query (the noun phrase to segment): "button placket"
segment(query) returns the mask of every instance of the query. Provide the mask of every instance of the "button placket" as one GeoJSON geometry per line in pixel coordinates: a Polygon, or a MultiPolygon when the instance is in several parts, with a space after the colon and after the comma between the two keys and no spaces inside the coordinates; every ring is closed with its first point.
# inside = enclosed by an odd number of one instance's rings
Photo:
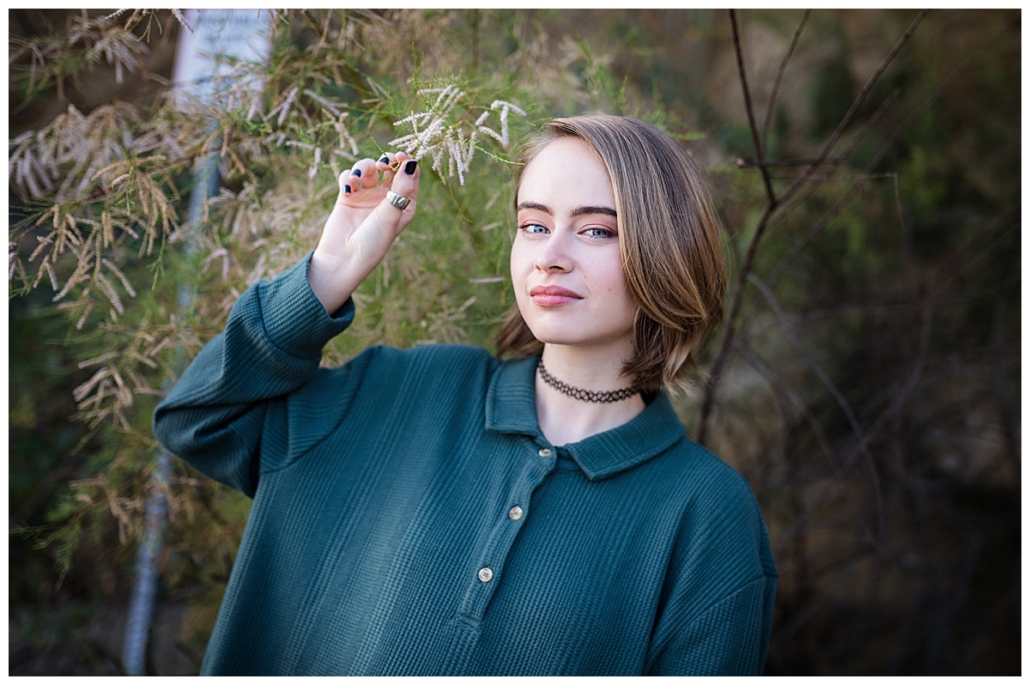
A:
{"type": "Polygon", "coordinates": [[[553,449],[534,447],[534,455],[531,460],[526,462],[520,474],[516,479],[511,490],[508,507],[495,514],[494,523],[487,542],[470,575],[472,576],[458,610],[459,615],[474,622],[480,621],[499,583],[503,582],[504,566],[519,531],[526,517],[526,512],[522,505],[528,505],[534,490],[554,468],[553,449]],[[546,450],[547,456],[543,458],[546,450]]]}

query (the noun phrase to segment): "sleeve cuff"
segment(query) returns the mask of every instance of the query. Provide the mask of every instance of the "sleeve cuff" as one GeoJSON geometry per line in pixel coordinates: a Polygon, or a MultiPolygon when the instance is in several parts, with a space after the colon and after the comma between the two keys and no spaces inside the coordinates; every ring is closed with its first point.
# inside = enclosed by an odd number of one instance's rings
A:
{"type": "Polygon", "coordinates": [[[274,279],[259,284],[259,297],[265,330],[270,342],[287,353],[299,357],[316,357],[321,355],[322,348],[334,337],[346,329],[353,321],[355,310],[354,302],[350,297],[331,317],[309,287],[307,272],[312,253],[309,252],[305,258],[274,279]]]}

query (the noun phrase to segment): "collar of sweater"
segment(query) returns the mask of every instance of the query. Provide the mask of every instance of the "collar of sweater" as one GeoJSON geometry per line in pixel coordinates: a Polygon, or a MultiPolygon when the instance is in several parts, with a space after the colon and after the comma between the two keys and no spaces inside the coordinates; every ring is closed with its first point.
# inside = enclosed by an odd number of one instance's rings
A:
{"type": "MultiPolygon", "coordinates": [[[[667,450],[685,437],[685,429],[664,392],[659,392],[657,397],[639,414],[626,424],[561,447],[573,458],[590,480],[597,480],[626,470],[667,450]]],[[[534,380],[538,357],[509,360],[499,365],[490,382],[486,401],[485,414],[486,429],[499,432],[528,435],[542,444],[547,444],[540,430],[536,414],[534,380]]]]}

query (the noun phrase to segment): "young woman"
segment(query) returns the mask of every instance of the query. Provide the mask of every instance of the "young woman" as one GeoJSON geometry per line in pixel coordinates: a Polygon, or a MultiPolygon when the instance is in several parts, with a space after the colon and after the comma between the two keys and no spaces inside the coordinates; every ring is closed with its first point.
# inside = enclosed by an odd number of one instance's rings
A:
{"type": "Polygon", "coordinates": [[[776,578],[764,524],[751,491],[739,474],[687,437],[663,389],[682,383],[704,334],[720,319],[725,280],[715,214],[693,161],[667,135],[628,117],[592,116],[555,120],[528,153],[517,187],[517,229],[510,266],[518,305],[499,333],[498,358],[470,346],[436,345],[404,350],[373,346],[339,369],[319,369],[320,351],[355,316],[351,295],[415,215],[420,172],[405,153],[360,162],[340,177],[340,196],[313,254],[275,279],[254,285],[236,303],[224,331],[205,347],[155,414],[154,431],[167,447],[206,474],[253,497],[252,510],[202,670],[210,674],[572,675],[759,674],[766,656],[776,578]]]}

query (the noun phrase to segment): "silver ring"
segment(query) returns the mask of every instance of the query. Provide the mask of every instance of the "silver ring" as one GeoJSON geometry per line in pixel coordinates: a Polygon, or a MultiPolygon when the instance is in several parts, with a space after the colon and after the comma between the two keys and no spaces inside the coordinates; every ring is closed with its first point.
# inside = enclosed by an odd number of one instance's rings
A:
{"type": "Polygon", "coordinates": [[[386,198],[389,203],[401,210],[403,210],[409,205],[410,199],[391,190],[388,190],[386,194],[386,198]]]}

